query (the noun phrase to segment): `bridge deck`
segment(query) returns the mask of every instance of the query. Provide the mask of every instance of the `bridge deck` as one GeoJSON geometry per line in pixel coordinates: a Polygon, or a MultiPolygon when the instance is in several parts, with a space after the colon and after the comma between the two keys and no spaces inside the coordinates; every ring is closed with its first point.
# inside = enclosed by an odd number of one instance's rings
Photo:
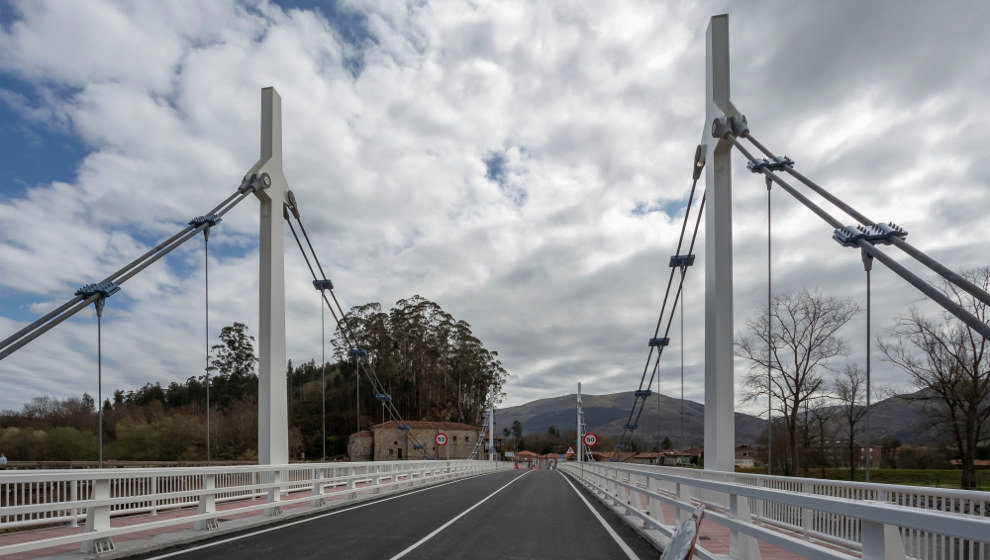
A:
{"type": "MultiPolygon", "coordinates": [[[[458,558],[657,558],[660,553],[590,494],[570,482],[562,473],[552,470],[513,470],[455,481],[395,495],[383,495],[383,499],[346,506],[210,539],[159,552],[143,554],[145,558],[195,559],[200,558],[284,558],[292,560],[330,555],[357,559],[453,557],[458,558]]],[[[160,531],[136,533],[127,541],[117,541],[118,553],[134,552],[149,541],[168,542],[160,531]]],[[[11,556],[17,560],[61,553],[63,558],[83,558],[76,546],[11,556]]],[[[45,538],[82,528],[60,528],[26,532],[20,538],[28,537],[27,533],[45,533],[45,538]]],[[[237,522],[221,514],[222,526],[237,522]]],[[[159,515],[189,515],[185,512],[168,512],[159,515]]],[[[114,525],[128,522],[124,519],[114,521],[114,525]]],[[[172,528],[172,538],[180,532],[172,528]]]]}

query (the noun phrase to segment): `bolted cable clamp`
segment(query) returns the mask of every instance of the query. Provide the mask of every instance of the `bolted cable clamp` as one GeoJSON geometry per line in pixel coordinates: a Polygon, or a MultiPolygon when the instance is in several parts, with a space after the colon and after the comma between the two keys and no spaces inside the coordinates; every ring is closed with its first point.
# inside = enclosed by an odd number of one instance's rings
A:
{"type": "Polygon", "coordinates": [[[774,156],[771,160],[765,159],[755,159],[748,162],[747,167],[752,173],[764,173],[767,171],[779,171],[789,167],[793,167],[794,163],[788,156],[774,156]]]}
{"type": "Polygon", "coordinates": [[[334,285],[330,279],[324,279],[322,280],[314,280],[313,282],[314,288],[321,291],[326,290],[334,290],[334,285]]]}
{"type": "Polygon", "coordinates": [[[849,225],[834,230],[832,238],[844,247],[854,247],[858,245],[858,241],[865,236],[865,231],[861,226],[849,225]]]}
{"type": "Polygon", "coordinates": [[[188,225],[198,227],[204,224],[209,224],[209,227],[213,227],[220,223],[222,219],[219,215],[215,214],[204,216],[198,216],[188,222],[188,225]]]}
{"type": "Polygon", "coordinates": [[[877,223],[869,228],[865,228],[866,234],[865,239],[871,243],[888,245],[892,243],[892,239],[896,237],[902,239],[907,236],[907,232],[902,228],[891,222],[886,224],[882,223],[877,223]]]}
{"type": "Polygon", "coordinates": [[[895,237],[903,239],[907,236],[907,232],[902,228],[891,222],[886,224],[878,223],[868,228],[860,225],[853,225],[847,226],[834,230],[832,238],[845,247],[853,247],[857,246],[860,239],[867,241],[873,244],[890,245],[895,237]]]}
{"type": "Polygon", "coordinates": [[[74,295],[88,298],[99,293],[100,299],[104,299],[118,292],[121,288],[114,282],[105,282],[103,283],[93,283],[84,285],[74,293],[74,295]]]}
{"type": "Polygon", "coordinates": [[[627,424],[623,427],[627,430],[635,430],[638,428],[638,424],[627,424]]]}
{"type": "Polygon", "coordinates": [[[364,349],[358,348],[352,348],[348,351],[351,356],[356,358],[367,357],[367,353],[364,349]]]}
{"type": "Polygon", "coordinates": [[[386,401],[391,401],[392,399],[390,394],[377,394],[376,393],[375,398],[384,403],[386,401]]]}
{"type": "Polygon", "coordinates": [[[669,265],[672,269],[676,267],[685,268],[691,266],[695,263],[695,254],[686,254],[684,255],[674,255],[670,257],[669,265]]]}
{"type": "Polygon", "coordinates": [[[649,338],[649,347],[660,347],[667,346],[670,340],[669,337],[664,337],[660,338],[649,338]]]}
{"type": "Polygon", "coordinates": [[[634,394],[636,398],[647,398],[651,396],[653,392],[649,389],[641,389],[635,391],[634,394]]]}
{"type": "Polygon", "coordinates": [[[400,430],[407,431],[411,430],[410,429],[410,427],[406,424],[398,424],[398,422],[396,428],[400,430]]]}

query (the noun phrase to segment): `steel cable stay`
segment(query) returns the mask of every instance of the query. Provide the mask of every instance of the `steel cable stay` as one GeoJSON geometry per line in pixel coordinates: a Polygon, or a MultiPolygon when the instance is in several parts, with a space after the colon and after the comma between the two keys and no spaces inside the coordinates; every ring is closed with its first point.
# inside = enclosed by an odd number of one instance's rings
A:
{"type": "MultiPolygon", "coordinates": [[[[0,361],[43,334],[77,313],[91,303],[95,302],[100,296],[96,293],[77,291],[74,297],[54,310],[6,338],[0,344],[0,361]]],[[[118,270],[100,282],[87,286],[117,287],[159,260],[209,226],[207,221],[198,225],[189,224],[177,233],[118,270]]],[[[208,216],[221,217],[238,204],[256,188],[253,183],[244,190],[240,189],[208,212],[208,216]]]]}
{"type": "Polygon", "coordinates": [[[772,359],[773,351],[771,346],[772,342],[772,223],[771,204],[772,182],[768,177],[766,181],[767,199],[767,316],[767,375],[768,403],[767,448],[768,452],[767,463],[767,474],[772,476],[772,441],[773,437],[772,422],[773,383],[772,378],[772,359]]]}
{"type": "MultiPolygon", "coordinates": [[[[990,294],[980,288],[960,275],[949,269],[931,257],[907,242],[904,237],[894,235],[887,239],[891,244],[897,247],[947,280],[961,288],[984,304],[990,305],[990,294]]],[[[793,161],[789,164],[785,165],[780,169],[794,177],[863,225],[869,228],[883,225],[873,221],[828,191],[793,168],[793,161]]],[[[778,161],[777,157],[761,143],[750,134],[748,130],[744,130],[740,136],[748,140],[758,149],[773,161],[778,161]]]]}
{"type": "Polygon", "coordinates": [[[664,348],[669,342],[669,334],[671,323],[676,306],[676,299],[680,294],[684,279],[683,273],[680,280],[664,337],[658,337],[671,292],[676,267],[673,263],[678,259],[689,259],[692,264],[694,257],[692,253],[704,207],[704,193],[698,206],[696,221],[687,255],[681,255],[688,223],[698,182],[705,164],[704,159],[704,147],[699,145],[696,149],[692,174],[692,184],[676,249],[676,254],[671,257],[671,268],[654,335],[650,340],[650,348],[638,388],[635,392],[635,399],[625,426],[613,451],[613,457],[617,457],[619,452],[626,447],[626,440],[632,436],[632,432],[636,429],[647,400],[651,393],[654,377],[659,382],[657,375],[659,360],[664,348]],[[650,368],[650,362],[653,361],[654,348],[657,348],[656,361],[648,382],[646,376],[650,368]]]}
{"type": "MultiPolygon", "coordinates": [[[[329,309],[336,325],[344,337],[346,343],[351,345],[351,351],[355,358],[355,368],[359,380],[362,373],[369,381],[375,394],[387,394],[371,362],[366,358],[363,365],[357,350],[367,354],[361,348],[360,342],[347,320],[347,316],[335,294],[333,283],[327,277],[303,225],[294,195],[289,190],[289,203],[283,206],[283,216],[289,225],[291,232],[313,278],[314,285],[321,293],[321,299],[329,309]],[[309,249],[308,253],[292,222],[292,217],[297,222],[309,249]],[[330,293],[333,303],[327,297],[326,292],[330,293]],[[312,266],[314,261],[317,269],[312,266]]],[[[411,431],[391,399],[382,401],[383,411],[387,411],[389,416],[413,443],[414,449],[423,451],[424,456],[429,457],[425,446],[411,431]]]]}
{"type": "Polygon", "coordinates": [[[869,229],[845,226],[835,217],[802,194],[776,173],[774,169],[784,169],[794,164],[789,158],[780,157],[772,162],[757,159],[741,144],[736,135],[729,131],[720,136],[731,142],[749,162],[748,167],[755,173],[761,173],[777,184],[806,207],[835,229],[833,238],[845,247],[857,247],[885,265],[895,273],[984,337],[990,339],[990,326],[954,302],[943,293],[896,261],[889,255],[879,249],[875,244],[891,244],[893,239],[904,236],[907,232],[896,226],[878,223],[869,229]]]}
{"type": "MultiPolygon", "coordinates": [[[[669,335],[673,324],[674,315],[680,300],[686,275],[682,274],[673,300],[670,314],[665,329],[663,338],[654,338],[653,341],[668,341],[667,343],[658,344],[659,348],[654,364],[649,383],[651,387],[654,379],[659,377],[659,365],[663,350],[669,342],[669,335]]],[[[681,261],[684,262],[683,268],[693,265],[694,259],[693,250],[700,227],[700,222],[704,210],[706,197],[703,193],[699,206],[693,233],[687,254],[683,255],[673,255],[670,262],[672,271],[682,267],[681,261]]],[[[636,422],[637,424],[643,409],[641,404],[639,412],[636,416],[636,422]]]]}
{"type": "Polygon", "coordinates": [[[209,256],[208,245],[211,228],[219,223],[222,219],[217,215],[199,216],[188,223],[192,226],[199,226],[205,223],[206,227],[202,229],[204,237],[204,304],[205,326],[204,332],[205,346],[205,374],[206,406],[206,458],[208,466],[211,461],[211,443],[210,384],[210,349],[209,342],[210,338],[209,319],[209,256]]]}

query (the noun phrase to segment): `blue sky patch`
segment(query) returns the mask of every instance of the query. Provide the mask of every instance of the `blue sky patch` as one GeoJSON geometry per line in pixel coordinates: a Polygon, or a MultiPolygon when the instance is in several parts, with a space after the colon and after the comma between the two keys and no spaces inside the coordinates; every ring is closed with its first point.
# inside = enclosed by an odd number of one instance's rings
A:
{"type": "Polygon", "coordinates": [[[343,5],[337,0],[326,1],[312,0],[277,0],[276,3],[286,10],[295,9],[314,12],[322,15],[328,22],[337,35],[344,43],[344,65],[354,78],[358,77],[364,69],[365,64],[363,52],[366,47],[376,42],[369,29],[366,15],[358,10],[343,5]]]}
{"type": "Polygon", "coordinates": [[[25,110],[40,108],[39,98],[41,94],[36,87],[15,77],[9,73],[0,72],[0,192],[11,197],[22,197],[29,187],[59,181],[71,183],[75,180],[77,167],[87,154],[87,150],[82,141],[65,127],[31,118],[25,115],[25,110]]]}

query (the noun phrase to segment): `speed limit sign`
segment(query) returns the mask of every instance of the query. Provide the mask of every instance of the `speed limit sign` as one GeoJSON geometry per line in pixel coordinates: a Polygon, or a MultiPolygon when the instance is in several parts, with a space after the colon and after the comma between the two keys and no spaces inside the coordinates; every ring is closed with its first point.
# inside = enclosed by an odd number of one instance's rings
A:
{"type": "Polygon", "coordinates": [[[435,442],[438,446],[442,447],[446,445],[448,440],[446,434],[441,432],[441,433],[436,434],[435,438],[435,442]]]}
{"type": "Polygon", "coordinates": [[[598,437],[596,434],[588,432],[590,433],[585,434],[583,440],[584,444],[589,447],[595,447],[598,442],[598,437]]]}

